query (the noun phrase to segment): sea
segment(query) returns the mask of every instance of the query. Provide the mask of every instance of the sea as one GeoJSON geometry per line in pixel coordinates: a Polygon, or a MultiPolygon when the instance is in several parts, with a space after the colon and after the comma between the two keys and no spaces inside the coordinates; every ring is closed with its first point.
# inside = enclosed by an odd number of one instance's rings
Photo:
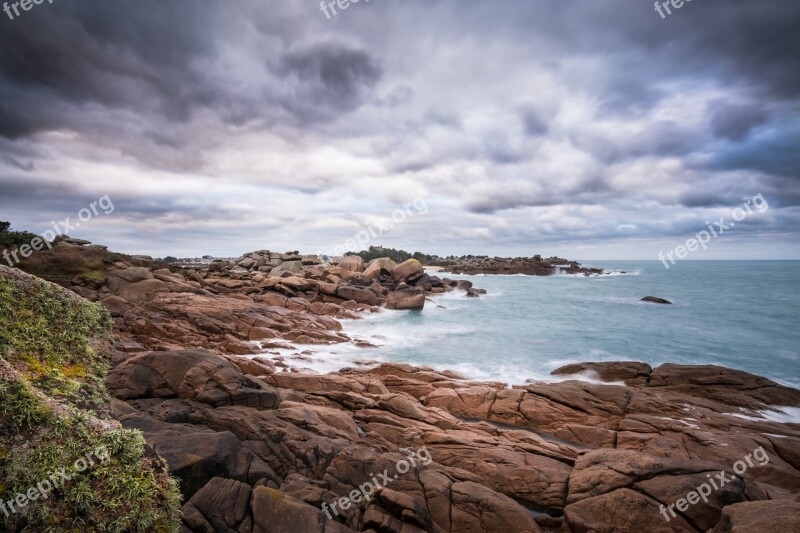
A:
{"type": "Polygon", "coordinates": [[[483,275],[471,276],[441,274],[454,279],[465,279],[488,292],[479,298],[468,298],[462,290],[432,297],[422,311],[381,311],[357,320],[343,320],[344,332],[353,338],[374,344],[375,348],[360,348],[353,344],[301,347],[281,353],[293,365],[325,373],[345,367],[365,367],[383,362],[407,363],[458,372],[468,379],[500,381],[509,385],[558,380],[550,372],[566,364],[593,361],[640,361],[655,366],[665,363],[718,365],[750,372],[800,389],[800,261],[681,261],[667,269],[658,261],[585,261],[582,266],[603,268],[607,274],[597,276],[557,275],[544,277],[483,275]],[[647,294],[668,299],[673,305],[652,304],[640,301],[647,294]]]}

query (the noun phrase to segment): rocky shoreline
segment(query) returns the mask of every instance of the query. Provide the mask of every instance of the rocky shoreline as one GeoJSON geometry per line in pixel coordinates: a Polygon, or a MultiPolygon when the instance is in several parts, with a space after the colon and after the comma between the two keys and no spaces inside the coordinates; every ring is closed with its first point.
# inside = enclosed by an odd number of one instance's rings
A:
{"type": "MultiPolygon", "coordinates": [[[[553,373],[565,381],[514,386],[467,381],[455,373],[392,363],[319,375],[252,353],[289,345],[350,343],[338,320],[386,308],[419,308],[428,296],[451,290],[478,292],[470,284],[426,274],[418,262],[361,261],[351,256],[329,266],[312,256],[257,251],[232,262],[212,262],[205,271],[184,269],[116,254],[82,243],[62,242],[21,267],[66,286],[87,299],[100,302],[112,315],[116,349],[108,355],[110,369],[104,382],[112,398],[107,409],[124,428],[140,430],[152,452],[165,459],[184,496],[181,531],[296,532],[464,532],[761,531],[800,528],[800,424],[773,422],[762,415],[778,406],[800,407],[800,392],[744,372],[711,366],[649,365],[633,362],[572,364],[553,373]],[[430,454],[431,462],[415,466],[363,500],[330,518],[322,508],[340,502],[381,472],[391,471],[406,455],[402,450],[423,448],[430,454]],[[760,447],[770,461],[756,464],[698,504],[683,508],[674,504],[713,475],[725,471],[760,447]],[[662,513],[672,504],[675,517],[662,513]]],[[[501,271],[566,263],[557,259],[517,263],[501,271]]],[[[20,278],[1,268],[0,276],[16,284],[20,278]]]]}
{"type": "Polygon", "coordinates": [[[578,262],[556,257],[543,259],[539,254],[529,258],[521,257],[515,258],[485,257],[462,259],[446,263],[441,271],[447,273],[473,275],[481,274],[494,275],[519,275],[546,276],[560,274],[583,275],[587,276],[604,274],[602,269],[582,267],[578,262]]]}
{"type": "Polygon", "coordinates": [[[422,310],[431,296],[457,290],[473,298],[485,292],[465,280],[453,280],[426,273],[419,261],[413,259],[397,264],[388,259],[377,259],[366,265],[360,257],[350,256],[323,263],[319,257],[294,253],[252,252],[234,261],[214,261],[201,268],[184,268],[155,261],[147,257],[115,254],[85,241],[61,238],[51,249],[37,253],[19,265],[22,269],[58,283],[89,300],[101,302],[115,319],[115,333],[122,349],[129,354],[144,350],[163,350],[187,348],[205,348],[233,354],[251,354],[259,350],[257,343],[264,347],[285,347],[289,345],[338,344],[354,341],[342,333],[338,319],[359,319],[362,312],[376,312],[382,307],[394,310],[422,310]]]}

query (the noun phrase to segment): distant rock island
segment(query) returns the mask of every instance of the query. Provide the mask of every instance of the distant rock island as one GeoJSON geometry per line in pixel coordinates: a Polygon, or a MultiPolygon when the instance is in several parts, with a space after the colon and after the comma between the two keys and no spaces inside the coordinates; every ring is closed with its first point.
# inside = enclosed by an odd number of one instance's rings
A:
{"type": "Polygon", "coordinates": [[[443,267],[442,272],[471,275],[481,274],[502,275],[517,275],[546,276],[558,274],[567,274],[600,275],[604,273],[602,269],[582,267],[578,262],[556,257],[552,257],[544,259],[538,255],[529,258],[521,257],[516,258],[484,257],[478,257],[456,260],[451,264],[443,267]]]}

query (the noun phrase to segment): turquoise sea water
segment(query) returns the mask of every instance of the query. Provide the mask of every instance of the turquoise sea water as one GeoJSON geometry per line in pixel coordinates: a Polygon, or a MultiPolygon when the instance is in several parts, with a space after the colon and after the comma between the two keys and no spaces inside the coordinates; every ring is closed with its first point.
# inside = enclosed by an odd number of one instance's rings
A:
{"type": "Polygon", "coordinates": [[[500,380],[514,385],[530,379],[547,379],[552,370],[569,362],[592,361],[637,360],[656,365],[667,362],[690,364],[715,364],[748,371],[800,388],[800,261],[684,261],[668,269],[656,261],[592,261],[584,264],[612,270],[612,275],[596,277],[572,276],[531,277],[525,276],[447,276],[473,281],[476,287],[487,289],[488,294],[478,299],[467,299],[462,291],[433,298],[440,307],[428,302],[423,312],[382,311],[363,320],[345,321],[346,333],[382,346],[376,350],[341,346],[314,351],[312,368],[330,370],[364,360],[404,362],[458,371],[471,378],[500,380]],[[675,302],[672,306],[643,303],[638,300],[647,294],[663,297],[675,302]]]}

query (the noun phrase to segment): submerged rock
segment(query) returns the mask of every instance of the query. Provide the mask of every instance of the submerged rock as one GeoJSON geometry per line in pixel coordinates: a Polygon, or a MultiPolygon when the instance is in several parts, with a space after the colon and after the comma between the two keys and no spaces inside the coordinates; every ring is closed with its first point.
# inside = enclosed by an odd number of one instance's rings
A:
{"type": "Polygon", "coordinates": [[[672,302],[663,298],[658,297],[654,296],[645,296],[639,301],[661,304],[672,304],[672,302]]]}

